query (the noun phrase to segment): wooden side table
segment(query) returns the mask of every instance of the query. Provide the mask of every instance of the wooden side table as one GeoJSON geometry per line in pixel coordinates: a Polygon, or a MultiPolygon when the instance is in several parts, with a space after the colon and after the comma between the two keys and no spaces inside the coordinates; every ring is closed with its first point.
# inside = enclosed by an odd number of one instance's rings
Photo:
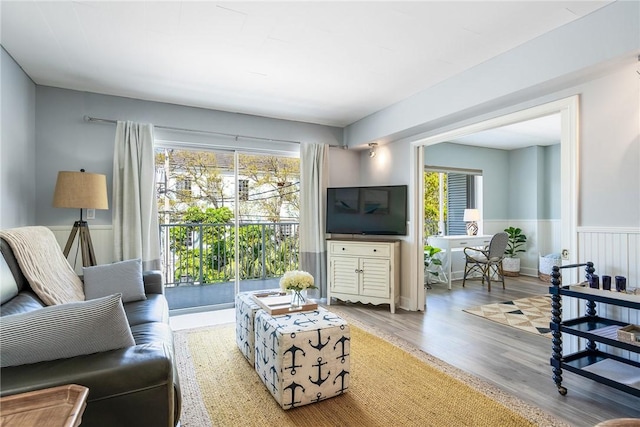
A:
{"type": "Polygon", "coordinates": [[[89,388],[72,384],[13,395],[0,398],[0,427],[33,427],[46,425],[53,427],[76,427],[80,425],[83,413],[85,409],[89,388]]]}

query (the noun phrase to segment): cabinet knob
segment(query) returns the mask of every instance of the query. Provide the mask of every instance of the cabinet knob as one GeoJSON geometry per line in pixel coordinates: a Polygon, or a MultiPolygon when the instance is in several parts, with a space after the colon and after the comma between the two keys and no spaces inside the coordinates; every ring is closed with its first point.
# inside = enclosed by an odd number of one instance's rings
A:
{"type": "Polygon", "coordinates": [[[377,252],[377,249],[373,249],[373,252],[377,252]]]}

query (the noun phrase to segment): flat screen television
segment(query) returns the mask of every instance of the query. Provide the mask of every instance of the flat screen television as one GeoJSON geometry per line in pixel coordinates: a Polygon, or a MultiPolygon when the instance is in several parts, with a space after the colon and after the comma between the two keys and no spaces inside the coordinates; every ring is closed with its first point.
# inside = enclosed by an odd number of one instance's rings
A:
{"type": "Polygon", "coordinates": [[[341,234],[380,235],[407,235],[407,185],[393,185],[391,186],[340,187],[327,188],[326,233],[341,234]]]}

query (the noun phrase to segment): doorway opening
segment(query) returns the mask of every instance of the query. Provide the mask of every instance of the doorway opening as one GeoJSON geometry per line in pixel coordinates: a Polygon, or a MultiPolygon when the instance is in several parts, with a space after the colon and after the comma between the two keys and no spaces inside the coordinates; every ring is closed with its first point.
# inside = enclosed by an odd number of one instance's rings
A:
{"type": "MultiPolygon", "coordinates": [[[[425,150],[430,146],[451,141],[491,129],[497,129],[509,125],[556,114],[560,116],[560,170],[557,177],[560,183],[560,243],[563,255],[563,263],[570,263],[577,259],[577,159],[578,134],[578,95],[553,102],[514,112],[428,137],[414,142],[417,161],[412,166],[422,170],[425,157],[425,150]]],[[[414,206],[414,217],[418,219],[414,230],[417,242],[424,242],[424,185],[421,173],[414,173],[415,177],[421,177],[417,179],[415,195],[418,202],[414,206]]],[[[423,259],[424,255],[422,245],[416,245],[415,257],[416,265],[415,272],[417,276],[415,292],[418,310],[425,310],[426,298],[424,286],[420,286],[424,281],[423,259]]],[[[574,281],[576,277],[567,277],[567,280],[574,281]]],[[[568,272],[568,276],[574,276],[575,272],[568,272]]],[[[486,188],[488,179],[484,177],[486,188]]]]}

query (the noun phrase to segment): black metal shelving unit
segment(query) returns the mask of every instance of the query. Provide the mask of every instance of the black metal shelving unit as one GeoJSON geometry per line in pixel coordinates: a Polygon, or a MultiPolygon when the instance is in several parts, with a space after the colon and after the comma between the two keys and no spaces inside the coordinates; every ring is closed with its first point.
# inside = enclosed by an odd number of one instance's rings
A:
{"type": "Polygon", "coordinates": [[[559,267],[554,265],[551,275],[551,286],[549,290],[552,297],[552,316],[550,326],[552,333],[552,355],[550,362],[553,372],[553,379],[561,395],[567,395],[567,389],[562,386],[562,373],[563,369],[634,395],[640,397],[640,389],[585,369],[595,363],[610,359],[620,363],[624,367],[640,373],[640,363],[632,360],[602,351],[597,348],[597,343],[603,344],[635,353],[640,353],[640,346],[625,342],[617,339],[617,330],[629,324],[618,320],[598,316],[596,312],[596,302],[633,309],[640,310],[640,297],[608,291],[604,291],[578,286],[561,286],[560,269],[567,268],[585,267],[587,278],[595,272],[592,262],[582,264],[576,264],[559,267]],[[581,317],[562,321],[562,295],[586,300],[586,315],[581,317]],[[568,334],[584,338],[588,341],[585,349],[568,355],[562,356],[562,334],[568,334]]]}

